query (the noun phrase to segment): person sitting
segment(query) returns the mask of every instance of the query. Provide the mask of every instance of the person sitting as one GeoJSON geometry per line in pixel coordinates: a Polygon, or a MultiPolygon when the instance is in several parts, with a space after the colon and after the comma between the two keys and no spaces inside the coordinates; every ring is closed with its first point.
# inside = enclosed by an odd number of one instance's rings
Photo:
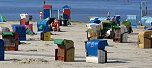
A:
{"type": "Polygon", "coordinates": [[[64,19],[61,15],[60,17],[60,19],[61,27],[64,23],[64,19]]]}
{"type": "Polygon", "coordinates": [[[133,32],[131,25],[131,22],[126,19],[126,20],[122,22],[127,28],[129,34],[133,32]]]}
{"type": "Polygon", "coordinates": [[[51,24],[51,26],[54,32],[55,31],[60,31],[60,27],[59,29],[60,24],[57,20],[56,18],[51,24]]]}

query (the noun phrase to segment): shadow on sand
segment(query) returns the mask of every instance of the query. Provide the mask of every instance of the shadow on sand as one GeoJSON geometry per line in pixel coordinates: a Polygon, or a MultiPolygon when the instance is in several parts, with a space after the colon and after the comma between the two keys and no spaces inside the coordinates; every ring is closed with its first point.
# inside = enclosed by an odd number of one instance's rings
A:
{"type": "Polygon", "coordinates": [[[68,32],[66,31],[59,31],[62,32],[68,32]]]}
{"type": "Polygon", "coordinates": [[[22,61],[19,59],[6,59],[3,61],[22,61]]]}
{"type": "Polygon", "coordinates": [[[129,63],[127,62],[132,60],[127,59],[115,58],[109,58],[107,62],[108,63],[129,63]]]}
{"type": "Polygon", "coordinates": [[[114,45],[107,45],[107,47],[114,47],[114,45]]]}
{"type": "Polygon", "coordinates": [[[76,60],[73,62],[86,62],[86,60],[76,60]]]}
{"type": "Polygon", "coordinates": [[[128,35],[138,35],[140,33],[131,33],[128,35]]]}
{"type": "Polygon", "coordinates": [[[125,61],[123,61],[117,60],[119,61],[115,60],[117,61],[107,61],[107,63],[129,63],[125,61]]]}

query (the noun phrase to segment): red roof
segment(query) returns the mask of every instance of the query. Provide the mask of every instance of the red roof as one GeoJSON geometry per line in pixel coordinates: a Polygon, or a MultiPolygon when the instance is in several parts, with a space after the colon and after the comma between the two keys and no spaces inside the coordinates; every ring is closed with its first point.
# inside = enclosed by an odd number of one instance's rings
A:
{"type": "Polygon", "coordinates": [[[48,9],[52,8],[52,5],[44,5],[43,8],[48,9]]]}

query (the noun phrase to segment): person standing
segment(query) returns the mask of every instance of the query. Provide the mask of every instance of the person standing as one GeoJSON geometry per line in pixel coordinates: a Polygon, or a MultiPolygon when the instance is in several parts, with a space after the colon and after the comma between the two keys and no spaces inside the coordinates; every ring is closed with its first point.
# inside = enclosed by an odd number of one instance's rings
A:
{"type": "Polygon", "coordinates": [[[60,22],[61,26],[64,25],[64,21],[63,16],[60,16],[60,22]]]}
{"type": "Polygon", "coordinates": [[[38,12],[40,13],[40,20],[42,20],[43,12],[42,11],[38,12]]]}
{"type": "Polygon", "coordinates": [[[116,22],[114,22],[118,25],[116,26],[120,26],[120,16],[116,16],[115,19],[116,22]]]}
{"type": "Polygon", "coordinates": [[[113,16],[111,21],[113,22],[113,25],[116,25],[116,18],[117,17],[113,16]]]}
{"type": "Polygon", "coordinates": [[[115,16],[113,16],[112,20],[114,23],[115,20],[115,16]]]}

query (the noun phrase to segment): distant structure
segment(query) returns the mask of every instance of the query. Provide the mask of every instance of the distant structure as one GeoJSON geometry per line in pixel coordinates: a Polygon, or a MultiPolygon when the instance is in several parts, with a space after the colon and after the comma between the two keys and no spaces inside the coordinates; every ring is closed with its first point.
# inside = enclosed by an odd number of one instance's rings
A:
{"type": "Polygon", "coordinates": [[[141,17],[146,16],[147,16],[147,1],[141,1],[140,9],[141,11],[141,17]]]}
{"type": "Polygon", "coordinates": [[[107,12],[107,17],[111,16],[110,15],[110,11],[107,12]]]}
{"type": "Polygon", "coordinates": [[[126,0],[126,3],[129,4],[129,0],[126,0]]]}
{"type": "Polygon", "coordinates": [[[129,4],[129,0],[124,0],[125,5],[126,4],[129,4]]]}
{"type": "Polygon", "coordinates": [[[45,4],[45,0],[44,1],[44,6],[45,4]]]}
{"type": "Polygon", "coordinates": [[[126,0],[126,3],[129,3],[129,0],[126,0]]]}

